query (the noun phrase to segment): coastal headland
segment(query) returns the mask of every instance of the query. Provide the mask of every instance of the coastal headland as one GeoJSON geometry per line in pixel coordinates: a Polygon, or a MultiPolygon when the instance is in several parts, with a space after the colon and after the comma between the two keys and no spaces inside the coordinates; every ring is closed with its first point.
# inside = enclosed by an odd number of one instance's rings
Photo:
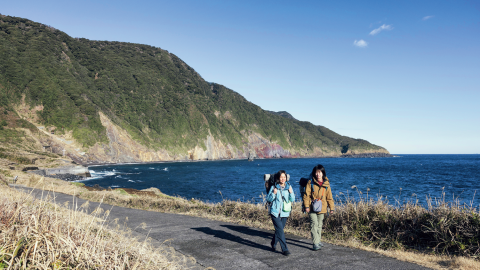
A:
{"type": "Polygon", "coordinates": [[[191,67],[171,52],[152,46],[122,42],[97,41],[73,38],[60,30],[23,18],[0,15],[0,32],[3,52],[0,57],[4,72],[0,72],[0,141],[14,147],[4,150],[5,154],[15,152],[18,157],[33,160],[27,155],[33,151],[51,153],[67,157],[79,164],[116,163],[198,160],[317,157],[372,155],[389,155],[388,150],[363,139],[344,136],[323,126],[296,119],[287,112],[267,111],[247,100],[239,93],[223,85],[206,81],[191,67]]]}

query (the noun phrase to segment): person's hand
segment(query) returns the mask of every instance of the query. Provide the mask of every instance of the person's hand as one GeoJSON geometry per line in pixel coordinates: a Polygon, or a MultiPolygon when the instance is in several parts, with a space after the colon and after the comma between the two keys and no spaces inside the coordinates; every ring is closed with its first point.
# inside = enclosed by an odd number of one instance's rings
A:
{"type": "Polygon", "coordinates": [[[306,208],[305,209],[306,213],[309,213],[310,212],[310,208],[308,207],[306,208]]]}
{"type": "Polygon", "coordinates": [[[273,194],[276,194],[277,192],[277,188],[275,188],[274,187],[273,194]]]}
{"type": "Polygon", "coordinates": [[[293,193],[293,190],[291,186],[290,186],[288,190],[290,192],[288,193],[293,193]]]}
{"type": "Polygon", "coordinates": [[[332,210],[330,210],[330,214],[333,214],[335,212],[332,210]]]}

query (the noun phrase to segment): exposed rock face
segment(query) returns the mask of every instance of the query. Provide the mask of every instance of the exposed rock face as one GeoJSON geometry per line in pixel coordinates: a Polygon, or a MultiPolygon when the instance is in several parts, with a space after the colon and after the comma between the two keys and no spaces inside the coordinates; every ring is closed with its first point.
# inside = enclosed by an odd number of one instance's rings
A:
{"type": "Polygon", "coordinates": [[[216,141],[212,135],[210,134],[205,141],[206,150],[198,146],[188,152],[188,159],[195,160],[206,160],[225,159],[229,159],[240,158],[238,152],[234,147],[229,144],[225,145],[220,141],[216,141]]]}
{"type": "MultiPolygon", "coordinates": [[[[253,133],[248,136],[248,147],[249,152],[253,151],[256,156],[260,158],[283,157],[290,157],[292,156],[290,152],[283,149],[280,145],[271,142],[264,138],[259,134],[253,133]]],[[[247,154],[244,158],[248,158],[247,154]]]]}
{"type": "Polygon", "coordinates": [[[188,151],[184,156],[180,155],[170,155],[167,151],[163,150],[155,151],[144,146],[133,140],[127,132],[113,123],[103,113],[99,113],[102,123],[106,128],[109,141],[108,145],[104,144],[97,144],[88,150],[85,156],[89,157],[83,162],[114,162],[118,163],[131,162],[147,162],[160,161],[183,160],[207,160],[230,159],[245,159],[251,156],[259,158],[292,157],[292,155],[289,151],[284,149],[279,145],[271,142],[264,138],[260,134],[252,133],[246,137],[247,142],[241,150],[236,147],[229,144],[224,144],[222,141],[215,139],[210,133],[204,141],[206,149],[198,146],[188,151]]]}
{"type": "Polygon", "coordinates": [[[162,150],[158,151],[152,150],[135,141],[127,132],[111,122],[103,113],[100,113],[100,118],[103,125],[105,126],[107,135],[109,142],[108,144],[97,144],[88,150],[88,162],[112,162],[116,163],[139,162],[148,162],[164,160],[175,160],[167,152],[162,150]]]}
{"type": "Polygon", "coordinates": [[[215,138],[212,134],[208,135],[204,142],[205,149],[199,146],[189,150],[182,154],[172,154],[167,151],[162,149],[158,150],[151,149],[137,142],[129,135],[127,131],[114,124],[106,115],[100,113],[101,123],[105,126],[108,139],[108,143],[98,143],[88,149],[83,149],[73,140],[66,140],[44,131],[47,136],[42,139],[42,144],[47,146],[47,150],[61,155],[65,149],[65,155],[80,164],[105,163],[153,162],[158,161],[191,160],[246,159],[250,157],[257,158],[277,158],[300,157],[341,156],[353,156],[357,155],[374,156],[384,156],[389,154],[388,151],[382,149],[374,152],[353,150],[348,151],[342,155],[339,149],[335,149],[327,150],[316,147],[312,150],[300,150],[300,152],[292,152],[254,132],[243,132],[245,139],[245,144],[240,149],[215,138]]]}
{"type": "Polygon", "coordinates": [[[39,118],[37,112],[42,111],[43,111],[43,107],[42,105],[36,106],[31,108],[30,106],[26,104],[25,99],[25,94],[23,94],[21,100],[21,102],[15,106],[15,109],[19,116],[28,121],[34,123],[39,122],[39,118]]]}
{"type": "Polygon", "coordinates": [[[247,138],[248,141],[241,150],[229,144],[225,146],[220,140],[215,140],[213,136],[209,135],[207,138],[205,144],[208,150],[204,150],[198,146],[190,152],[189,150],[189,159],[195,160],[228,159],[245,159],[249,157],[260,158],[269,158],[292,157],[291,153],[287,150],[283,149],[279,144],[272,143],[257,133],[252,133],[247,138]]]}

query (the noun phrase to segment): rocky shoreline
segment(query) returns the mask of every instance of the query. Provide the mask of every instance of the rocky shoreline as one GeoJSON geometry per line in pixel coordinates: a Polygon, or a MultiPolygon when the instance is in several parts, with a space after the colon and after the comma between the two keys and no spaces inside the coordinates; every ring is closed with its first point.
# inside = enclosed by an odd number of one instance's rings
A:
{"type": "Polygon", "coordinates": [[[48,174],[47,175],[46,170],[33,170],[28,172],[36,174],[38,175],[47,177],[54,178],[66,181],[74,181],[85,180],[86,178],[86,177],[69,173],[59,174],[48,174]]]}
{"type": "MultiPolygon", "coordinates": [[[[126,163],[118,162],[119,163],[111,162],[107,162],[103,163],[99,162],[86,163],[80,164],[86,167],[115,165],[130,164],[150,164],[167,163],[190,162],[218,161],[244,160],[248,162],[248,158],[232,158],[230,159],[216,159],[194,160],[164,160],[144,162],[124,162],[126,163]]],[[[388,158],[395,157],[395,155],[383,153],[363,153],[361,154],[344,154],[340,156],[316,156],[294,157],[283,157],[283,156],[268,158],[256,158],[253,160],[272,159],[276,159],[291,158],[297,159],[320,158],[388,158]]]]}

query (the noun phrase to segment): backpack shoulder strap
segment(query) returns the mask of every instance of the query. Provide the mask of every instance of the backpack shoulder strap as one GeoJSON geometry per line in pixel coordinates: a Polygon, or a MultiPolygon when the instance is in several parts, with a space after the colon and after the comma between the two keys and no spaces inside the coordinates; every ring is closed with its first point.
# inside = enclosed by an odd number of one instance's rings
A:
{"type": "Polygon", "coordinates": [[[313,177],[310,181],[311,185],[311,197],[313,201],[315,199],[313,193],[314,195],[314,188],[313,177]]]}
{"type": "Polygon", "coordinates": [[[324,194],[327,189],[327,187],[323,187],[325,188],[322,190],[321,198],[319,199],[323,200],[323,198],[324,194]]]}

